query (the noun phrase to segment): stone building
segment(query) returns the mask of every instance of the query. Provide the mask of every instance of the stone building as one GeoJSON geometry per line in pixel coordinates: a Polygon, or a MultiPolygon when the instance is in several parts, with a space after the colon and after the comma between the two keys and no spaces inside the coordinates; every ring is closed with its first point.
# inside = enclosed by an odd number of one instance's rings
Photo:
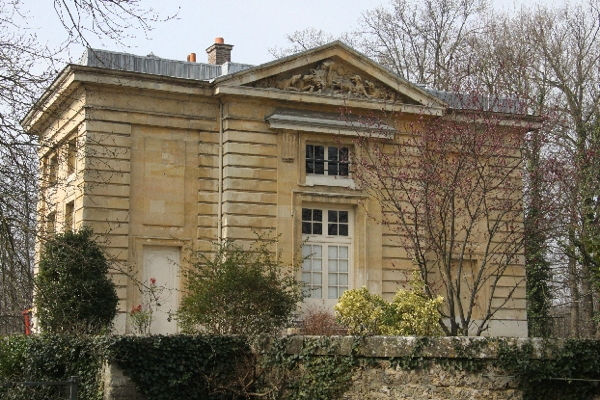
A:
{"type": "MultiPolygon", "coordinates": [[[[189,249],[209,251],[212,241],[222,237],[246,242],[267,231],[279,237],[277,248],[286,263],[305,256],[303,276],[311,291],[307,303],[331,308],[345,289],[365,286],[389,299],[406,280],[406,272],[412,268],[411,259],[377,219],[380,204],[356,186],[348,162],[359,125],[340,118],[341,107],[363,116],[384,109],[409,117],[418,115],[443,116],[450,108],[450,99],[407,82],[339,41],[255,67],[231,62],[232,47],[219,38],[207,49],[210,63],[198,63],[193,52],[186,62],[89,49],[78,64],[68,65],[25,118],[22,125],[40,137],[40,230],[50,232],[90,225],[102,237],[107,251],[120,266],[112,275],[121,301],[116,330],[127,333],[126,312],[142,300],[135,282],[147,282],[152,276],[163,287],[179,289],[189,249]],[[321,272],[321,265],[329,265],[329,273],[321,272]]],[[[513,295],[490,325],[489,335],[527,336],[523,260],[522,253],[493,293],[501,300],[513,295]]],[[[178,290],[167,290],[152,328],[155,333],[177,332],[176,322],[168,317],[168,310],[176,310],[181,294],[178,290]]],[[[397,135],[397,123],[392,121],[382,129],[397,135]]]]}

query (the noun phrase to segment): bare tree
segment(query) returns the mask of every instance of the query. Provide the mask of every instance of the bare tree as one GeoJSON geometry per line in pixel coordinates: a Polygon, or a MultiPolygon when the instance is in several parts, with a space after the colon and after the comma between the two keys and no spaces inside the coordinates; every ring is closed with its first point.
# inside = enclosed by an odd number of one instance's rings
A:
{"type": "Polygon", "coordinates": [[[69,43],[78,42],[88,45],[87,36],[92,35],[118,42],[137,29],[146,32],[150,29],[150,23],[157,19],[156,14],[136,0],[86,0],[82,1],[54,0],[54,6],[62,25],[65,36],[63,47],[51,49],[41,44],[36,35],[20,22],[26,21],[28,4],[15,0],[0,0],[0,334],[22,328],[22,322],[15,318],[32,305],[34,252],[37,232],[36,228],[38,171],[37,149],[46,145],[22,130],[19,121],[34,105],[37,98],[53,80],[64,61],[60,56],[61,52],[69,43]]]}
{"type": "Polygon", "coordinates": [[[383,141],[374,138],[383,132],[373,131],[378,135],[360,135],[356,142],[357,152],[354,175],[362,188],[380,202],[383,224],[393,231],[426,282],[428,296],[444,295],[447,306],[440,312],[447,323],[447,334],[480,334],[488,328],[490,321],[499,310],[509,304],[517,287],[525,282],[524,274],[516,268],[523,253],[522,192],[522,144],[525,128],[516,124],[512,118],[484,111],[481,101],[488,98],[476,94],[462,97],[472,110],[458,110],[442,118],[431,118],[424,115],[405,128],[405,134],[383,141]]]}

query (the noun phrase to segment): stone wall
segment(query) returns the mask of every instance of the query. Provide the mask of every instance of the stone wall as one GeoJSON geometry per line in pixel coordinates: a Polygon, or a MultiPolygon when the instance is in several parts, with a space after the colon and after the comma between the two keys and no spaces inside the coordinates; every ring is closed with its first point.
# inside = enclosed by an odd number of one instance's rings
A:
{"type": "MultiPolygon", "coordinates": [[[[471,373],[468,368],[456,368],[461,362],[463,367],[468,367],[465,363],[496,359],[500,343],[520,346],[526,343],[533,343],[535,350],[533,357],[542,358],[541,341],[534,339],[466,337],[419,338],[409,337],[370,337],[366,338],[344,337],[332,337],[328,349],[323,348],[323,355],[335,347],[338,355],[349,355],[353,352],[359,358],[370,361],[362,364],[353,375],[348,391],[344,395],[344,399],[417,399],[498,400],[523,398],[515,378],[504,371],[488,366],[471,373]],[[402,363],[409,360],[414,361],[415,369],[408,368],[402,363]]],[[[117,365],[107,365],[104,370],[105,400],[143,400],[143,396],[136,395],[134,385],[117,365]]],[[[296,336],[291,338],[286,353],[293,354],[301,353],[306,338],[319,339],[316,337],[296,336]]]]}

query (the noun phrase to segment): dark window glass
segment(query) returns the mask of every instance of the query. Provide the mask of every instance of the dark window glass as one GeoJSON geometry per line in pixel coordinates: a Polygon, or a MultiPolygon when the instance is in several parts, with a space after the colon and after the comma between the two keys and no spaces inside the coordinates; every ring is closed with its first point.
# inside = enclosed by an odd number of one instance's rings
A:
{"type": "Polygon", "coordinates": [[[313,212],[313,221],[322,221],[322,210],[320,209],[314,209],[313,212]]]}
{"type": "Polygon", "coordinates": [[[306,145],[306,172],[309,173],[320,174],[324,174],[324,146],[306,145]]]}
{"type": "Polygon", "coordinates": [[[328,234],[331,235],[337,235],[338,233],[338,225],[334,223],[330,223],[329,225],[328,223],[328,234]]]}
{"type": "Polygon", "coordinates": [[[313,231],[312,233],[317,235],[321,235],[322,233],[322,223],[314,223],[313,226],[313,231]]]}
{"type": "Polygon", "coordinates": [[[344,148],[340,148],[339,163],[339,169],[338,174],[341,176],[348,176],[349,172],[349,152],[348,148],[342,147],[344,148]]]}
{"type": "Polygon", "coordinates": [[[303,208],[302,211],[302,220],[304,221],[308,221],[312,219],[311,216],[312,213],[311,212],[312,210],[311,209],[303,208]]]}
{"type": "Polygon", "coordinates": [[[338,211],[330,210],[328,210],[328,220],[330,223],[333,222],[338,222],[338,211]]]}
{"type": "Polygon", "coordinates": [[[340,211],[339,214],[339,222],[342,223],[348,223],[348,212],[346,211],[340,211]]]}
{"type": "Polygon", "coordinates": [[[309,222],[303,222],[302,225],[302,233],[305,234],[311,234],[311,223],[309,222]]]}
{"type": "Polygon", "coordinates": [[[344,224],[340,224],[339,227],[339,235],[342,236],[348,236],[348,225],[344,224]]]}

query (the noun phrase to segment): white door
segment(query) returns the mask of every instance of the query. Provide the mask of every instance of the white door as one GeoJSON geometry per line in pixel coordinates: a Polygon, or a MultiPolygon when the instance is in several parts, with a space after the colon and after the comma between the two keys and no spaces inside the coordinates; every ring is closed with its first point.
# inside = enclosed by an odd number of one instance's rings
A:
{"type": "Polygon", "coordinates": [[[154,286],[153,292],[154,294],[151,298],[150,305],[153,311],[153,318],[150,329],[150,334],[172,334],[177,333],[177,325],[176,320],[172,317],[178,308],[179,295],[180,255],[181,251],[180,247],[164,246],[144,246],[143,255],[144,277],[144,285],[148,287],[154,286]]]}

